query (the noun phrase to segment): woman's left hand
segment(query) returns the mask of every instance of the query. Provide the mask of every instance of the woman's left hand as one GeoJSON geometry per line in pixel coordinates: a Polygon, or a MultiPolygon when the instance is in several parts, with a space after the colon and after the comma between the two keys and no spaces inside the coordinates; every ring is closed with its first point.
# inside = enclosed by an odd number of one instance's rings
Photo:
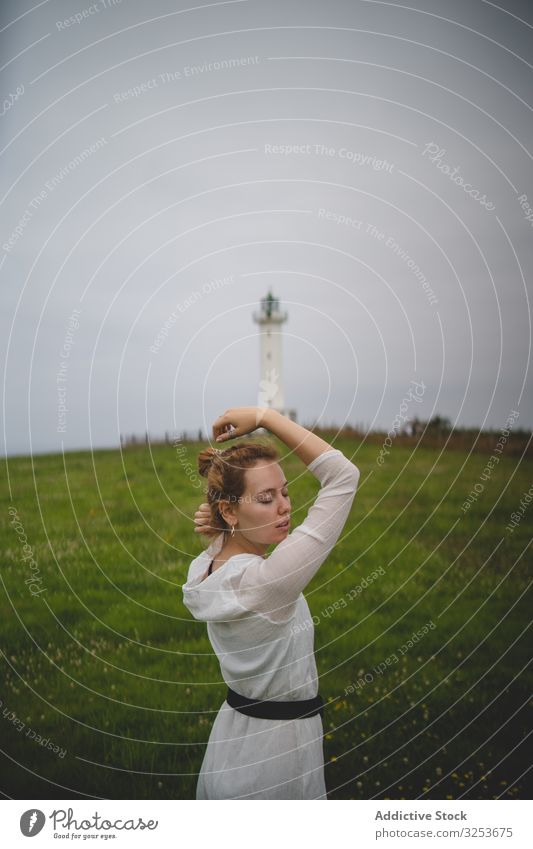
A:
{"type": "Polygon", "coordinates": [[[194,515],[194,521],[195,525],[194,532],[207,534],[212,533],[212,529],[209,524],[211,519],[211,511],[208,503],[202,503],[194,515]]]}

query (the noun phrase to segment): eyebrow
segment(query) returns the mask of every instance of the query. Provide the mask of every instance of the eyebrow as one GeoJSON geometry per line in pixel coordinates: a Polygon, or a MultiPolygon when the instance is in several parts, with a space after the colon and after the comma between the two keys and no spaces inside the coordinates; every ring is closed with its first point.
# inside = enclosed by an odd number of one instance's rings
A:
{"type": "MultiPolygon", "coordinates": [[[[276,488],[269,488],[255,493],[255,495],[264,494],[262,493],[272,492],[276,491],[276,488]]],[[[284,488],[287,484],[288,486],[288,481],[285,481],[281,488],[284,488]]]]}

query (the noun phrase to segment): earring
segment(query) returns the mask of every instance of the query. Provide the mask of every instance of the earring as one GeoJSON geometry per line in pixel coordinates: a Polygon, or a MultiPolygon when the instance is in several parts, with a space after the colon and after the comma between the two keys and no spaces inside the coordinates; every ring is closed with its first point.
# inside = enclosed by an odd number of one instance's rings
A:
{"type": "Polygon", "coordinates": [[[234,537],[234,525],[232,525],[231,532],[231,537],[234,537]]]}

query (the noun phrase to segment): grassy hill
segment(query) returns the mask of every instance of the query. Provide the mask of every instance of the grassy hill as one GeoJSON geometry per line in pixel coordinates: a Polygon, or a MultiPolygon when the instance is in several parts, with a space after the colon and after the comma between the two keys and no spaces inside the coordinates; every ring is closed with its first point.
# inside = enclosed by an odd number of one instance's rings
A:
{"type": "MultiPolygon", "coordinates": [[[[527,739],[532,717],[530,532],[533,507],[526,507],[514,529],[508,525],[531,484],[531,462],[504,453],[487,477],[487,454],[394,445],[383,466],[376,464],[378,446],[342,438],[335,444],[361,468],[361,480],[344,536],[307,589],[306,596],[316,620],[315,645],[321,692],[330,702],[324,717],[326,778],[330,798],[529,798],[533,785],[527,739]],[[461,506],[473,490],[477,494],[465,512],[461,506]]],[[[4,464],[0,524],[2,541],[0,742],[3,750],[2,791],[12,798],[194,798],[197,775],[214,717],[225,696],[225,688],[203,624],[192,620],[180,596],[190,560],[202,550],[202,540],[192,532],[192,514],[203,498],[203,482],[191,477],[200,443],[188,443],[179,456],[172,445],[139,445],[123,450],[9,458],[4,464]]],[[[294,525],[302,522],[320,484],[295,457],[281,461],[290,484],[294,525]]]]}

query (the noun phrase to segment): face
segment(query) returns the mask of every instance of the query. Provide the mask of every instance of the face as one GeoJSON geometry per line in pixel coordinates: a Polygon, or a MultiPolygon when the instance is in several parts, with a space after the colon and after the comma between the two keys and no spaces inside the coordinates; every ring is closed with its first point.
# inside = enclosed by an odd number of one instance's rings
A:
{"type": "Polygon", "coordinates": [[[235,506],[232,514],[237,523],[237,529],[250,543],[266,545],[277,543],[286,538],[290,531],[290,522],[283,527],[276,527],[282,522],[290,518],[291,506],[287,484],[283,471],[277,462],[259,459],[254,466],[245,471],[246,488],[244,494],[235,506]]]}

